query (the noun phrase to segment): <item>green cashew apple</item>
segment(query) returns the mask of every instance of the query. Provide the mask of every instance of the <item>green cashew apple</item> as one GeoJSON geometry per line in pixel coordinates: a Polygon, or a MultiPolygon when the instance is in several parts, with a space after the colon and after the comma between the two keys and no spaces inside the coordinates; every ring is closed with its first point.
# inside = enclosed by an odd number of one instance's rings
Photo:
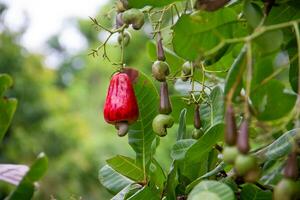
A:
{"type": "Polygon", "coordinates": [[[193,139],[199,139],[202,135],[203,137],[204,132],[202,128],[198,129],[194,128],[196,129],[193,129],[192,136],[193,139]]]}
{"type": "Polygon", "coordinates": [[[296,182],[291,179],[287,178],[284,178],[275,186],[273,194],[273,200],[292,200],[297,199],[298,191],[298,190],[296,182]]]}
{"type": "Polygon", "coordinates": [[[160,61],[155,61],[152,66],[152,74],[155,79],[162,82],[166,80],[166,76],[168,76],[170,72],[169,66],[166,62],[160,61]]]}
{"type": "Polygon", "coordinates": [[[125,31],[122,36],[121,32],[118,36],[118,41],[119,45],[122,45],[122,42],[123,40],[124,46],[127,46],[129,43],[131,39],[131,36],[129,32],[125,31]]]}
{"type": "Polygon", "coordinates": [[[234,164],[234,163],[236,159],[239,154],[239,152],[236,146],[226,146],[223,151],[223,159],[225,163],[230,164],[234,164]]]}
{"type": "Polygon", "coordinates": [[[158,114],[154,119],[152,123],[152,127],[154,132],[159,136],[162,137],[167,135],[167,130],[165,129],[172,127],[174,123],[174,120],[172,116],[170,115],[162,114],[158,114]]]}
{"type": "Polygon", "coordinates": [[[246,173],[253,169],[257,168],[257,162],[256,158],[250,155],[239,154],[236,159],[235,162],[235,169],[238,175],[244,176],[246,173]]]}
{"type": "Polygon", "coordinates": [[[128,10],[127,9],[124,13],[123,11],[123,15],[122,15],[124,23],[130,25],[128,24],[132,24],[132,26],[135,30],[139,30],[144,24],[144,13],[138,9],[133,8],[128,10]]]}

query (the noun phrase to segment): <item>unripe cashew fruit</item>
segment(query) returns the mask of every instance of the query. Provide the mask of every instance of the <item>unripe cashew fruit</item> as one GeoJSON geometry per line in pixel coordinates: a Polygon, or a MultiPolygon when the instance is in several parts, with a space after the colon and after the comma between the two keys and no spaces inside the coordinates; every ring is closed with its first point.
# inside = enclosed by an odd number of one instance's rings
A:
{"type": "Polygon", "coordinates": [[[118,36],[118,41],[119,45],[122,45],[122,39],[125,47],[126,46],[129,44],[129,43],[131,39],[131,37],[130,33],[126,31],[127,32],[124,32],[122,36],[121,32],[118,36]]]}
{"type": "Polygon", "coordinates": [[[238,175],[243,176],[248,172],[251,170],[256,169],[257,169],[257,162],[256,158],[250,155],[247,155],[239,154],[236,159],[235,162],[235,169],[238,175]]]}
{"type": "Polygon", "coordinates": [[[185,62],[182,66],[182,70],[183,74],[187,76],[187,75],[191,75],[192,65],[190,62],[185,62]]]}
{"type": "Polygon", "coordinates": [[[273,194],[273,200],[292,200],[297,199],[297,195],[299,188],[298,190],[296,182],[291,179],[287,178],[284,178],[275,186],[273,194]]]}
{"type": "Polygon", "coordinates": [[[257,166],[256,168],[252,169],[245,174],[244,177],[244,181],[246,182],[253,183],[257,181],[261,175],[261,171],[259,167],[257,166]]]}
{"type": "Polygon", "coordinates": [[[152,74],[155,79],[161,82],[165,81],[166,80],[166,76],[168,76],[170,72],[169,67],[169,66],[166,62],[160,61],[155,61],[152,66],[152,74]]]}
{"type": "Polygon", "coordinates": [[[154,132],[161,137],[166,136],[167,134],[167,130],[165,129],[172,127],[174,123],[174,120],[172,116],[171,115],[159,114],[154,118],[154,119],[152,123],[152,127],[154,132]]]}
{"type": "Polygon", "coordinates": [[[128,1],[126,0],[118,0],[116,3],[116,8],[118,13],[123,12],[128,9],[128,1]]]}
{"type": "Polygon", "coordinates": [[[204,133],[203,129],[202,128],[198,129],[194,128],[196,129],[193,129],[192,136],[193,139],[199,139],[204,133]]]}
{"type": "Polygon", "coordinates": [[[130,25],[128,24],[132,24],[133,29],[138,30],[144,25],[144,13],[138,9],[132,8],[133,9],[126,10],[122,15],[124,23],[130,25]]]}
{"type": "Polygon", "coordinates": [[[223,151],[223,159],[225,163],[230,164],[234,164],[235,161],[239,153],[237,147],[235,146],[226,146],[223,151]]]}

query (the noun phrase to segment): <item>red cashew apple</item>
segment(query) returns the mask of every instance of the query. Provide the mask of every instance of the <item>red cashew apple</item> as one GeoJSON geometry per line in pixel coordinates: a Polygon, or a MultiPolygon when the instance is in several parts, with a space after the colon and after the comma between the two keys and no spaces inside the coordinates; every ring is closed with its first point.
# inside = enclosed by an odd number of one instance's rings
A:
{"type": "Polygon", "coordinates": [[[105,103],[104,108],[104,117],[106,122],[114,125],[118,130],[118,136],[125,136],[128,131],[128,125],[134,123],[138,119],[139,115],[139,111],[137,102],[136,98],[131,81],[129,77],[126,73],[121,72],[114,74],[110,82],[110,83],[105,103]]]}

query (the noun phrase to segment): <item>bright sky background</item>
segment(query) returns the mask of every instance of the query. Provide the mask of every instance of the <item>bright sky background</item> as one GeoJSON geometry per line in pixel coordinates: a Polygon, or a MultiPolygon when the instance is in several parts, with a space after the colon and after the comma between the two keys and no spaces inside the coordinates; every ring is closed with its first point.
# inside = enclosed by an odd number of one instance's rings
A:
{"type": "Polygon", "coordinates": [[[45,41],[52,35],[60,31],[64,28],[64,31],[62,35],[63,43],[67,44],[71,48],[77,49],[81,48],[81,44],[79,34],[70,26],[66,26],[65,20],[76,17],[87,18],[90,16],[94,16],[101,5],[105,4],[109,0],[3,0],[9,6],[9,10],[6,16],[6,21],[9,26],[14,29],[19,28],[24,21],[28,21],[28,19],[24,18],[24,13],[28,14],[29,22],[29,27],[22,41],[22,42],[29,50],[37,52],[42,52],[45,41]]]}

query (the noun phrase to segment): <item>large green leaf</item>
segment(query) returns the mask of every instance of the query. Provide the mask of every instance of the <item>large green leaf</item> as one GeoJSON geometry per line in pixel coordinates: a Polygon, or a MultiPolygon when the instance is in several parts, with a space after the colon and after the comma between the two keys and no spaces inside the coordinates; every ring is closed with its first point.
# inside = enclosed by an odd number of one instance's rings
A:
{"type": "Polygon", "coordinates": [[[195,143],[190,147],[186,153],[185,158],[185,162],[194,163],[201,161],[201,159],[203,158],[201,157],[209,153],[215,144],[223,139],[224,131],[224,124],[222,123],[218,123],[220,124],[217,124],[208,129],[204,135],[195,143]]]}
{"type": "Polygon", "coordinates": [[[171,168],[168,174],[165,188],[166,192],[166,198],[167,200],[171,200],[176,199],[176,195],[175,191],[177,186],[179,182],[178,178],[178,163],[177,161],[173,161],[171,167],[171,168]]]}
{"type": "Polygon", "coordinates": [[[4,95],[3,94],[8,88],[12,86],[13,82],[12,78],[9,75],[5,74],[0,74],[0,95],[4,95]]]}
{"type": "Polygon", "coordinates": [[[240,199],[243,200],[272,200],[272,192],[270,191],[264,191],[260,189],[256,186],[252,184],[248,184],[244,185],[240,194],[240,199]]]}
{"type": "Polygon", "coordinates": [[[194,60],[200,55],[211,49],[220,43],[224,39],[231,38],[233,34],[233,30],[236,20],[236,13],[230,8],[224,8],[214,12],[206,12],[204,11],[198,12],[192,15],[182,15],[173,28],[174,32],[174,36],[172,41],[175,52],[180,56],[188,60],[194,60]]]}
{"type": "Polygon", "coordinates": [[[296,135],[299,133],[300,129],[294,129],[285,133],[277,139],[272,143],[266,147],[257,152],[256,155],[259,158],[263,161],[268,160],[275,160],[286,155],[291,151],[294,140],[296,135]]]}
{"type": "Polygon", "coordinates": [[[185,155],[187,151],[196,141],[197,140],[191,139],[182,139],[184,140],[180,140],[176,142],[172,148],[171,152],[171,156],[173,160],[179,160],[184,159],[185,155]]]}
{"type": "Polygon", "coordinates": [[[156,134],[152,131],[152,122],[158,111],[157,104],[158,106],[158,94],[156,89],[152,81],[144,74],[134,69],[130,68],[126,68],[126,71],[130,76],[132,80],[139,107],[139,118],[137,122],[130,126],[128,137],[129,143],[134,150],[136,154],[136,162],[139,167],[143,170],[145,175],[150,162],[152,155],[152,151],[151,147],[154,139],[156,138],[156,134]]]}
{"type": "Polygon", "coordinates": [[[263,15],[261,8],[256,4],[251,2],[252,1],[248,0],[244,2],[243,13],[249,25],[253,28],[257,27],[260,23],[262,19],[263,15]]]}
{"type": "Polygon", "coordinates": [[[236,59],[234,61],[227,75],[226,80],[224,92],[227,95],[233,87],[235,87],[234,96],[237,96],[240,92],[242,88],[242,84],[241,83],[242,79],[242,75],[245,69],[246,63],[246,47],[243,47],[240,52],[236,59]]]}
{"type": "Polygon", "coordinates": [[[134,160],[128,157],[118,155],[106,161],[109,166],[119,173],[131,179],[132,180],[139,181],[143,181],[144,177],[144,174],[142,169],[136,165],[134,160]]]}
{"type": "Polygon", "coordinates": [[[160,200],[160,194],[158,192],[154,191],[149,187],[146,186],[140,190],[134,194],[134,195],[127,199],[130,200],[139,200],[143,199],[152,200],[160,200]]]}
{"type": "Polygon", "coordinates": [[[220,171],[224,170],[225,164],[223,161],[222,163],[221,163],[214,169],[201,176],[196,179],[186,187],[186,191],[189,192],[199,183],[204,179],[206,179],[210,177],[211,176],[217,175],[220,171]]]}
{"type": "MultiPolygon", "coordinates": [[[[185,60],[176,55],[173,51],[169,49],[164,47],[165,57],[166,57],[166,61],[169,65],[171,72],[174,73],[179,72],[177,71],[181,70],[182,66],[185,61],[185,60]]],[[[147,44],[147,48],[149,56],[151,59],[151,60],[155,61],[157,59],[156,50],[156,44],[155,46],[154,42],[148,42],[147,44]]]]}
{"type": "Polygon", "coordinates": [[[16,109],[17,105],[17,100],[12,98],[2,98],[3,93],[10,87],[11,87],[13,83],[12,79],[8,75],[4,74],[0,74],[0,143],[2,139],[10,124],[16,109]]]}
{"type": "Polygon", "coordinates": [[[291,111],[294,106],[296,99],[296,95],[287,92],[283,84],[279,81],[275,80],[272,80],[262,85],[256,89],[252,91],[251,92],[251,99],[256,112],[256,117],[260,120],[265,120],[265,121],[278,119],[285,116],[285,115],[291,111]]]}
{"type": "Polygon", "coordinates": [[[221,88],[217,86],[218,87],[213,88],[213,89],[209,97],[209,101],[210,105],[204,104],[201,105],[201,110],[200,108],[202,125],[205,130],[210,127],[216,125],[214,124],[222,123],[224,119],[224,96],[223,92],[221,88]]]}
{"type": "Polygon", "coordinates": [[[164,184],[166,180],[166,177],[164,172],[162,168],[158,162],[154,159],[153,159],[150,166],[150,184],[154,185],[154,187],[159,188],[160,192],[162,192],[164,188],[164,184]]]}
{"type": "MultiPolygon", "coordinates": [[[[193,122],[193,119],[194,107],[190,105],[187,105],[185,101],[181,98],[183,97],[178,95],[174,95],[170,97],[172,104],[172,116],[180,116],[181,113],[183,109],[186,109],[186,124],[189,124],[193,122]]],[[[174,119],[175,123],[179,123],[179,119],[181,119],[176,117],[174,119]]]]}
{"type": "Polygon", "coordinates": [[[186,117],[187,109],[185,108],[181,111],[179,119],[179,125],[177,133],[177,139],[176,139],[177,141],[182,139],[186,139],[187,138],[186,125],[186,117]]]}
{"type": "Polygon", "coordinates": [[[19,199],[25,200],[31,200],[34,192],[34,183],[40,179],[45,173],[47,169],[48,165],[48,160],[45,154],[41,153],[36,160],[24,177],[20,183],[12,193],[7,199],[10,200],[21,200],[19,199]]]}
{"type": "Polygon", "coordinates": [[[126,199],[131,192],[134,191],[141,189],[141,185],[137,184],[131,184],[129,185],[124,188],[111,199],[112,200],[122,200],[126,199]]]}
{"type": "Polygon", "coordinates": [[[99,179],[102,185],[109,191],[113,194],[117,194],[118,193],[122,190],[129,185],[130,185],[135,182],[133,181],[113,170],[110,166],[106,165],[100,169],[99,174],[99,179]]]}
{"type": "Polygon", "coordinates": [[[195,187],[194,188],[188,196],[188,200],[197,200],[201,199],[218,200],[234,200],[235,198],[234,194],[230,187],[223,183],[215,181],[202,181],[195,187]]]}
{"type": "Polygon", "coordinates": [[[284,37],[283,36],[283,32],[280,30],[273,30],[275,31],[270,31],[263,34],[255,39],[254,42],[255,46],[258,47],[258,50],[264,53],[269,53],[274,51],[280,48],[280,47],[283,42],[284,37]]]}
{"type": "Polygon", "coordinates": [[[138,8],[144,8],[142,7],[146,6],[161,7],[175,2],[178,1],[183,1],[181,0],[158,0],[160,1],[156,0],[128,0],[129,6],[129,7],[138,8]]]}

